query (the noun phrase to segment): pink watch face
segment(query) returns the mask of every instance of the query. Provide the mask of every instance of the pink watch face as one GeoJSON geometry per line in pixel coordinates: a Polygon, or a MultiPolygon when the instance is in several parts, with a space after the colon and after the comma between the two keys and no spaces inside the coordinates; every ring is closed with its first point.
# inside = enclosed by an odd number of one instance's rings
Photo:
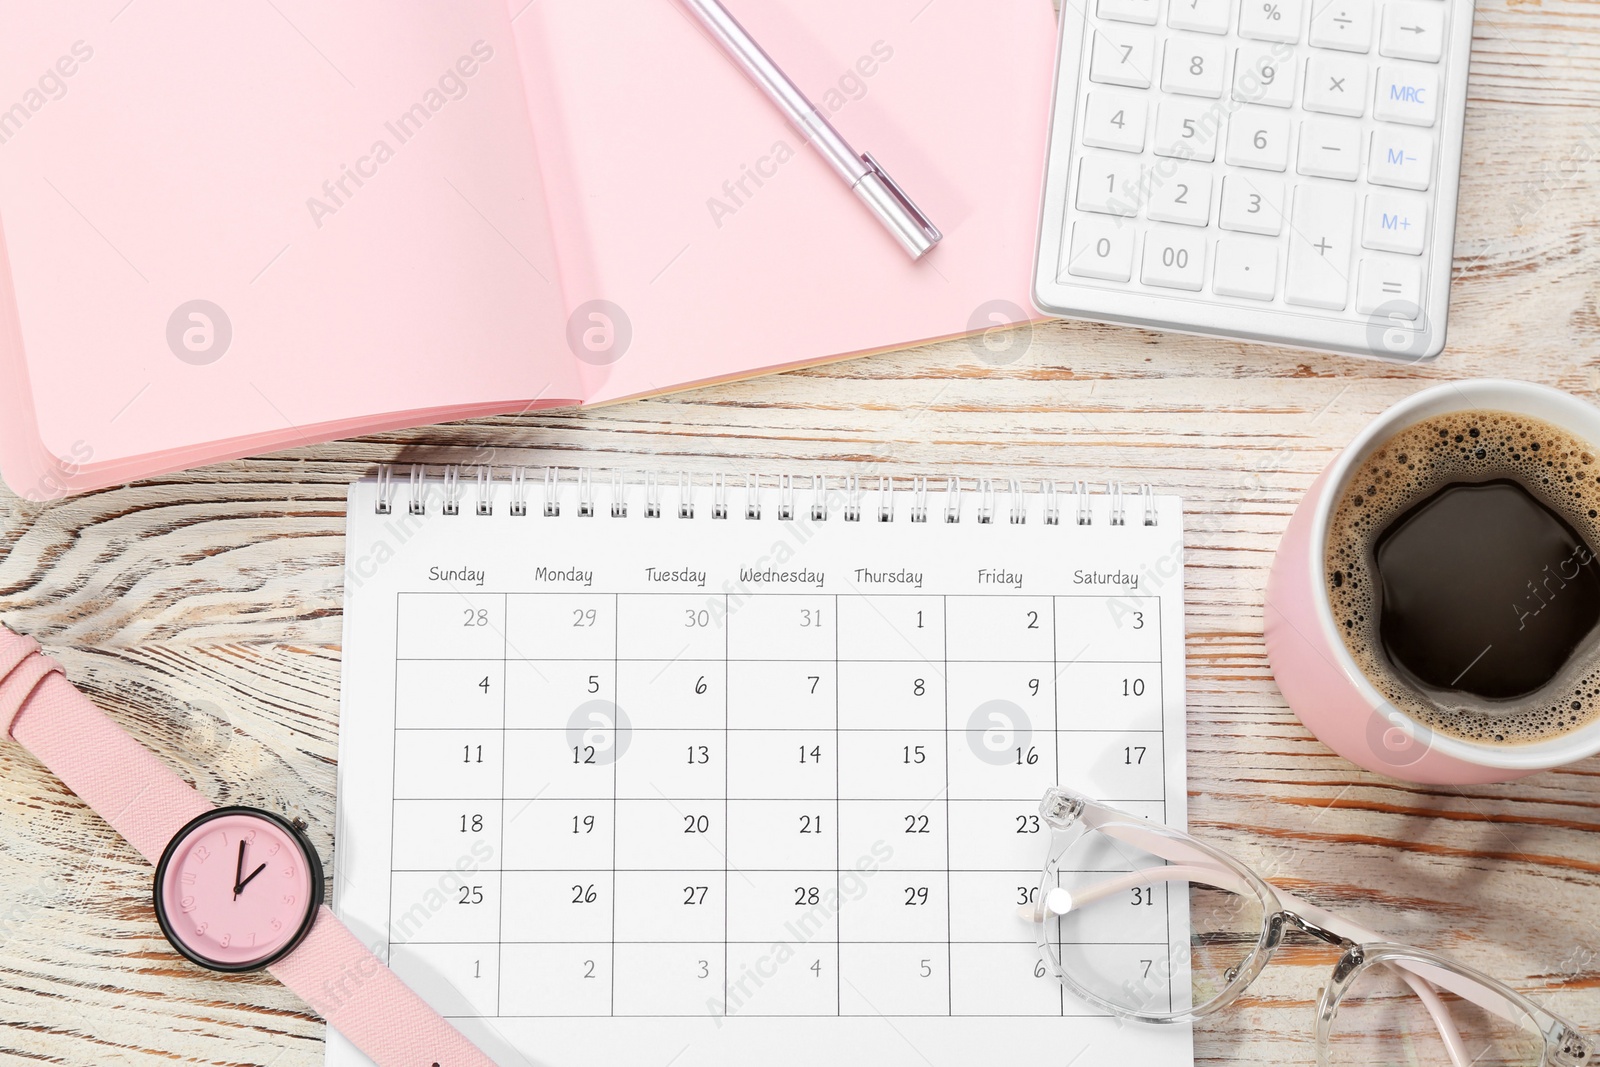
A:
{"type": "Polygon", "coordinates": [[[174,836],[157,868],[155,886],[156,911],[165,935],[187,958],[212,970],[245,971],[265,967],[288,953],[307,933],[324,896],[321,863],[307,842],[288,822],[268,812],[238,807],[218,809],[191,822],[174,836]]]}

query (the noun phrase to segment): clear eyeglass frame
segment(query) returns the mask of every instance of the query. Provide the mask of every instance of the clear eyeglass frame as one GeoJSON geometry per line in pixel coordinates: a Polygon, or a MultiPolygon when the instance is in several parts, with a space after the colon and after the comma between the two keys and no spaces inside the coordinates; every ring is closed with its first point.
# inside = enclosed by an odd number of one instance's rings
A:
{"type": "Polygon", "coordinates": [[[1543,1040],[1542,1058],[1527,1058],[1526,1067],[1585,1067],[1596,1063],[1596,1046],[1571,1023],[1488,975],[1430,951],[1388,941],[1366,927],[1326,911],[1268,883],[1234,858],[1185,832],[1119,810],[1062,787],[1050,787],[1040,804],[1040,815],[1053,837],[1035,900],[1018,911],[1036,926],[1041,960],[1072,995],[1115,1016],[1153,1024],[1190,1023],[1220,1011],[1234,1003],[1263,971],[1292,928],[1343,950],[1318,998],[1314,1030],[1319,1065],[1331,1067],[1332,1032],[1348,993],[1366,977],[1381,969],[1407,986],[1438,1031],[1445,1052],[1454,1067],[1470,1067],[1476,1060],[1464,1045],[1446,999],[1462,1002],[1543,1040]],[[1259,908],[1259,931],[1244,957],[1223,972],[1221,987],[1201,1002],[1165,1011],[1131,1006],[1106,994],[1064,962],[1065,953],[1049,933],[1049,920],[1138,887],[1180,881],[1233,894],[1259,908]],[[1159,865],[1107,871],[1099,881],[1071,892],[1062,887],[1062,857],[1083,835],[1095,832],[1161,861],[1159,865]]]}

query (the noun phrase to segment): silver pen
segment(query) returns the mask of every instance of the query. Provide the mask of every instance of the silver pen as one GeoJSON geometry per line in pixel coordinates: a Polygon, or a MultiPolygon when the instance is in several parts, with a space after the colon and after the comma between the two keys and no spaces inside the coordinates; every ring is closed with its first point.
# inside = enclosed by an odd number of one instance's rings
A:
{"type": "Polygon", "coordinates": [[[718,0],[681,0],[744,72],[764,92],[878,218],[913,259],[920,259],[942,239],[942,234],[869,153],[857,154],[823,115],[718,0]]]}

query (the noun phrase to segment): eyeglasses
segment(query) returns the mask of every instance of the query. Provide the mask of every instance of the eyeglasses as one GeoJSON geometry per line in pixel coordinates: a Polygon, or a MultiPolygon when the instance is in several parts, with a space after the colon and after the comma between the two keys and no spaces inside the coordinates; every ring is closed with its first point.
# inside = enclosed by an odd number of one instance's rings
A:
{"type": "Polygon", "coordinates": [[[1273,887],[1234,859],[1182,831],[1146,821],[1062,788],[1050,788],[1041,803],[1041,817],[1052,829],[1052,844],[1035,899],[1021,908],[1023,917],[1036,924],[1042,956],[1066,988],[1081,1000],[1122,1017],[1154,1023],[1191,1022],[1231,1005],[1259,975],[1292,928],[1344,950],[1319,996],[1315,1026],[1318,1061],[1324,1067],[1371,1067],[1395,1064],[1453,1067],[1582,1067],[1595,1063],[1595,1049],[1575,1026],[1489,976],[1425,950],[1387,942],[1371,931],[1273,887]],[[1187,938],[1168,935],[1188,926],[1187,938]]]}

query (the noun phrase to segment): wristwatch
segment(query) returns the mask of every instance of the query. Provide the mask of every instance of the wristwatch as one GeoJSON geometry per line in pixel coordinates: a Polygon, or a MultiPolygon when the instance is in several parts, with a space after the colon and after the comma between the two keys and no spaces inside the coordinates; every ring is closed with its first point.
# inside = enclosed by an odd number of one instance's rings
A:
{"type": "Polygon", "coordinates": [[[325,887],[321,860],[298,824],[271,812],[247,807],[215,807],[72,687],[59,664],[41,654],[37,643],[0,625],[0,727],[41,761],[156,866],[153,895],[159,926],[176,951],[203,968],[230,973],[267,969],[381,1067],[492,1067],[493,1061],[433,1010],[361,943],[324,903],[325,887]]]}

